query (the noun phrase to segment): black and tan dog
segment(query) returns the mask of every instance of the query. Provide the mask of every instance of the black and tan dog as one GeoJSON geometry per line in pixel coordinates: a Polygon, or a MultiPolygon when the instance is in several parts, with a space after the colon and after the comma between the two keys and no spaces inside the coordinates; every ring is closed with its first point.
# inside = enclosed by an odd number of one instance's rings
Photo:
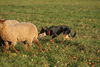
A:
{"type": "Polygon", "coordinates": [[[39,34],[40,39],[41,38],[47,35],[52,36],[51,40],[49,41],[54,41],[54,38],[58,36],[62,33],[64,36],[64,40],[69,40],[74,37],[75,37],[76,33],[77,32],[72,33],[70,28],[68,26],[64,25],[60,25],[58,26],[54,26],[42,28],[39,34]]]}

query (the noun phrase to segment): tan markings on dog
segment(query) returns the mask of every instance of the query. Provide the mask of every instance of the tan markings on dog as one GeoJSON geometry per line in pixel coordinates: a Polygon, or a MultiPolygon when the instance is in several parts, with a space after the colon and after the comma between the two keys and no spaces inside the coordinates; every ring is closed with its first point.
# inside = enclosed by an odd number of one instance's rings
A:
{"type": "Polygon", "coordinates": [[[50,42],[54,42],[53,38],[52,40],[51,38],[50,42]]]}
{"type": "Polygon", "coordinates": [[[28,51],[28,45],[26,44],[24,44],[24,50],[27,51],[28,51]]]}
{"type": "Polygon", "coordinates": [[[41,38],[46,36],[46,33],[43,33],[38,36],[41,38]]]}
{"type": "Polygon", "coordinates": [[[68,35],[64,35],[64,40],[70,40],[71,39],[68,35]]]}

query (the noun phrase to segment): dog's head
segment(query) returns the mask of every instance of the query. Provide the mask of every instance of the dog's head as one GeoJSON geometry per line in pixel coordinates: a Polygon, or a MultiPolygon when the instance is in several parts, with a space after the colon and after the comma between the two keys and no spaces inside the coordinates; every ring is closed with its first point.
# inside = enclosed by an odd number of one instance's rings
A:
{"type": "Polygon", "coordinates": [[[48,27],[43,27],[45,28],[42,27],[41,31],[40,29],[39,37],[41,38],[46,36],[48,34],[46,34],[48,30],[48,27]]]}

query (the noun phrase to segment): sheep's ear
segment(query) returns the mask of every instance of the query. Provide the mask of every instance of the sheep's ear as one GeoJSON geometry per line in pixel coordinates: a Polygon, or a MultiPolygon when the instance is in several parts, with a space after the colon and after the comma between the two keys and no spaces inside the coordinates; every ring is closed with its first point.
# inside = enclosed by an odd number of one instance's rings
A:
{"type": "Polygon", "coordinates": [[[6,21],[7,20],[1,19],[0,19],[0,23],[4,24],[2,23],[6,21]]]}

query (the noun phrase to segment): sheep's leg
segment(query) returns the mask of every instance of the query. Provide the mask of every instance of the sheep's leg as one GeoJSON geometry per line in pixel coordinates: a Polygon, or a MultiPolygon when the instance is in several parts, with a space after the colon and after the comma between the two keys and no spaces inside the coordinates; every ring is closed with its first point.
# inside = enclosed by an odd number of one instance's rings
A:
{"type": "Polygon", "coordinates": [[[31,41],[28,45],[28,49],[32,46],[32,42],[31,41]]]}
{"type": "Polygon", "coordinates": [[[28,51],[28,45],[26,44],[24,44],[24,50],[27,51],[28,51]]]}
{"type": "Polygon", "coordinates": [[[24,42],[24,49],[25,51],[29,51],[30,46],[31,48],[32,42],[28,41],[24,41],[23,44],[24,42]]]}
{"type": "Polygon", "coordinates": [[[28,44],[24,44],[24,49],[25,51],[29,51],[29,45],[28,44]]]}
{"type": "Polygon", "coordinates": [[[14,47],[14,43],[11,43],[11,46],[13,50],[17,53],[20,52],[14,47]]]}
{"type": "Polygon", "coordinates": [[[16,53],[20,53],[19,52],[13,45],[12,48],[16,53]]]}
{"type": "Polygon", "coordinates": [[[8,42],[4,42],[4,47],[3,51],[6,52],[7,52],[8,48],[9,50],[9,46],[8,42]]]}
{"type": "Polygon", "coordinates": [[[36,40],[33,40],[35,44],[36,43],[40,50],[42,51],[43,49],[42,50],[42,46],[39,42],[38,39],[34,39],[36,40]]]}

